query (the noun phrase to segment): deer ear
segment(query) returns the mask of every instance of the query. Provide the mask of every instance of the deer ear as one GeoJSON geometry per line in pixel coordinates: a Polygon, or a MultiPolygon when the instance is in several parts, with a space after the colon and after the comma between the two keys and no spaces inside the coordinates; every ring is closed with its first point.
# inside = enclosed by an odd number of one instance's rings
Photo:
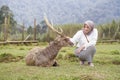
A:
{"type": "Polygon", "coordinates": [[[65,41],[69,41],[69,38],[64,38],[65,41]]]}
{"type": "Polygon", "coordinates": [[[58,43],[61,39],[61,37],[59,36],[55,39],[55,43],[58,43]]]}

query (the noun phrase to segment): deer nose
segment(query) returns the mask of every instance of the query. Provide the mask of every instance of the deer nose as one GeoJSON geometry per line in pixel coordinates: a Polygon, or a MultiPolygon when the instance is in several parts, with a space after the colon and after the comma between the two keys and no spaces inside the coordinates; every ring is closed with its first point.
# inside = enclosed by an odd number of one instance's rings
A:
{"type": "Polygon", "coordinates": [[[75,45],[70,41],[69,40],[69,45],[71,46],[75,45]]]}

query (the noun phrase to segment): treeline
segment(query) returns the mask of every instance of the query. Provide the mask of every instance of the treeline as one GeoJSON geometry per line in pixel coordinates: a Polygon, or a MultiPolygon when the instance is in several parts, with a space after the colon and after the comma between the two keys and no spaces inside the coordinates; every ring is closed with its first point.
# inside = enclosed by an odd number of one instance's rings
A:
{"type": "Polygon", "coordinates": [[[102,24],[98,26],[99,34],[99,39],[104,40],[102,39],[115,40],[120,40],[120,20],[118,21],[113,20],[111,23],[102,24]]]}
{"type": "MultiPolygon", "coordinates": [[[[46,41],[50,42],[50,41],[54,40],[57,35],[57,34],[48,29],[47,26],[44,21],[41,22],[37,24],[35,19],[33,25],[35,26],[30,26],[27,28],[25,27],[24,23],[21,25],[18,24],[17,21],[14,20],[14,16],[12,12],[9,8],[9,7],[4,5],[4,6],[1,7],[0,12],[0,41],[11,40],[25,40],[27,37],[27,40],[33,40],[46,41]]],[[[98,29],[99,35],[99,40],[106,40],[104,39],[111,40],[120,40],[120,20],[117,21],[113,20],[112,22],[104,24],[97,25],[96,28],[98,29]]],[[[63,29],[63,33],[68,36],[71,37],[79,30],[83,27],[83,24],[74,24],[70,23],[72,24],[56,25],[54,25],[55,29],[58,29],[59,32],[59,27],[63,29]]]]}
{"type": "MultiPolygon", "coordinates": [[[[98,30],[99,34],[98,39],[101,40],[120,40],[120,20],[118,21],[113,20],[112,22],[104,24],[96,25],[96,27],[98,30]]],[[[58,29],[56,28],[61,27],[63,30],[65,35],[72,37],[78,30],[82,29],[83,25],[84,24],[66,24],[64,25],[56,25],[55,28],[58,29]]],[[[49,31],[46,33],[45,32],[46,36],[45,35],[43,39],[46,40],[50,40],[52,38],[53,39],[56,35],[56,33],[53,33],[51,30],[49,31]]]]}

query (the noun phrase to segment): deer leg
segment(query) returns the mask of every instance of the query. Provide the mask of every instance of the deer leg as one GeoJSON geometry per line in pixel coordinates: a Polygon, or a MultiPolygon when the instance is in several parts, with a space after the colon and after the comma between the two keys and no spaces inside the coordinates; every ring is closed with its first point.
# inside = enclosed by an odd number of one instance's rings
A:
{"type": "Polygon", "coordinates": [[[35,62],[34,57],[36,56],[33,54],[29,54],[25,57],[26,65],[31,65],[32,66],[36,64],[34,64],[35,62]]]}
{"type": "Polygon", "coordinates": [[[58,62],[55,60],[53,60],[53,65],[51,66],[59,66],[58,62]]]}
{"type": "Polygon", "coordinates": [[[53,67],[58,66],[59,66],[56,60],[53,60],[51,61],[46,62],[47,64],[48,65],[44,65],[44,67],[48,67],[55,66],[53,67]]]}
{"type": "Polygon", "coordinates": [[[50,62],[48,58],[47,58],[43,55],[39,55],[41,56],[37,56],[35,62],[36,67],[37,66],[41,66],[46,67],[48,66],[50,62]]]}

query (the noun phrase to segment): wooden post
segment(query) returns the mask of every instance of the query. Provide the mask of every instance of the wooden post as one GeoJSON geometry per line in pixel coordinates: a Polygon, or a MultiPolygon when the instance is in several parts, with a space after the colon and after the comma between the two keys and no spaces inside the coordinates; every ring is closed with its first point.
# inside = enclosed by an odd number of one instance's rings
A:
{"type": "Polygon", "coordinates": [[[108,34],[109,40],[111,38],[110,34],[111,34],[110,30],[111,28],[109,26],[109,34],[108,32],[109,36],[108,34]]]}
{"type": "Polygon", "coordinates": [[[10,14],[7,19],[7,23],[6,30],[6,41],[9,37],[9,33],[10,21],[10,14]]]}
{"type": "Polygon", "coordinates": [[[22,40],[24,40],[24,24],[23,22],[22,29],[22,40]]]}
{"type": "Polygon", "coordinates": [[[4,29],[4,41],[8,40],[7,39],[7,17],[5,17],[4,22],[4,26],[5,24],[4,29]]]}
{"type": "Polygon", "coordinates": [[[115,38],[117,34],[119,31],[119,24],[114,34],[112,39],[115,40],[115,38]]]}
{"type": "Polygon", "coordinates": [[[34,19],[34,40],[36,40],[36,19],[34,19]]]}

